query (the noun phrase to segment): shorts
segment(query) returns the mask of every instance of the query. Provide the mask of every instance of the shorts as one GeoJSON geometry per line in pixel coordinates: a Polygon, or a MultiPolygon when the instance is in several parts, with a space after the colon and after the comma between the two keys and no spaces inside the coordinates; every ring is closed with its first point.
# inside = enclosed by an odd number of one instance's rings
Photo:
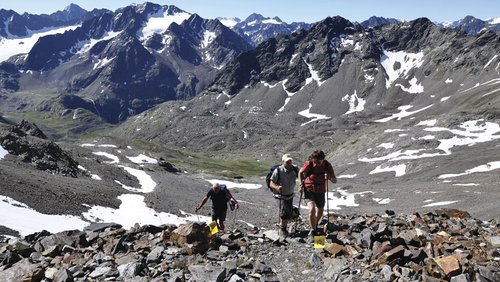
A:
{"type": "Polygon", "coordinates": [[[293,218],[293,197],[289,199],[283,199],[275,198],[276,200],[276,202],[279,208],[281,208],[280,213],[280,218],[285,220],[289,220],[293,218]]]}
{"type": "Polygon", "coordinates": [[[227,212],[227,207],[226,209],[218,210],[212,209],[212,220],[214,221],[219,220],[221,222],[225,221],[227,212]]]}
{"type": "Polygon", "coordinates": [[[304,189],[304,198],[310,201],[314,202],[317,208],[324,208],[325,204],[325,192],[320,192],[316,193],[306,189],[304,189]]]}

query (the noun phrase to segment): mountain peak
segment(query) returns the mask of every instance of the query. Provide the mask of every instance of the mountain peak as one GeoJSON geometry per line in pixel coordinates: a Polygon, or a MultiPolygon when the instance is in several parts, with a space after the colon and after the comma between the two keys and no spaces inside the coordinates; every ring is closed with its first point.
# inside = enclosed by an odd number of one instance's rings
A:
{"type": "Polygon", "coordinates": [[[81,10],[85,11],[85,10],[76,4],[73,3],[69,4],[69,5],[65,7],[63,11],[66,12],[83,11],[81,10]]]}
{"type": "Polygon", "coordinates": [[[248,16],[248,17],[244,20],[248,22],[255,21],[261,21],[266,19],[265,17],[260,14],[254,13],[252,13],[252,14],[248,16]]]}

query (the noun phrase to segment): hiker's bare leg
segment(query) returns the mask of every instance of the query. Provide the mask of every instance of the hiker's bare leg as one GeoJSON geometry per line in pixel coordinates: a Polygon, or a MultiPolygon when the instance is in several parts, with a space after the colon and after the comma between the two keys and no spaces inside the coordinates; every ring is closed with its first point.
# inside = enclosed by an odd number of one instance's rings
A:
{"type": "Polygon", "coordinates": [[[316,224],[315,228],[316,228],[318,224],[319,224],[323,214],[324,208],[317,208],[316,211],[317,211],[316,218],[316,224]]]}
{"type": "Polygon", "coordinates": [[[316,213],[317,213],[316,209],[316,205],[313,201],[309,201],[307,205],[308,205],[309,217],[309,222],[311,231],[312,230],[315,228],[316,224],[316,213]]]}
{"type": "Polygon", "coordinates": [[[288,220],[286,219],[281,219],[280,227],[283,229],[286,229],[287,228],[288,220]]]}

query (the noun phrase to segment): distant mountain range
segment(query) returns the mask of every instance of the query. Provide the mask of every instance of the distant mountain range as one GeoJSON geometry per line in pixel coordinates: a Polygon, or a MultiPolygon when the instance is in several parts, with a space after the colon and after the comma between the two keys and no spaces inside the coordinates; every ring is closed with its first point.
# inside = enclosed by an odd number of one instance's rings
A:
{"type": "MultiPolygon", "coordinates": [[[[150,3],[141,5],[124,7],[114,12],[104,11],[61,33],[49,35],[39,38],[26,54],[15,55],[0,65],[0,72],[3,78],[0,82],[5,91],[29,91],[42,88],[57,89],[65,94],[60,98],[65,108],[72,109],[80,108],[98,115],[108,122],[116,123],[165,101],[170,100],[191,98],[206,88],[220,68],[231,61],[241,52],[249,50],[253,47],[231,30],[216,20],[206,20],[195,14],[189,14],[174,6],[162,6],[150,3]]],[[[15,32],[10,28],[12,24],[8,23],[3,32],[10,35],[6,38],[4,47],[8,47],[7,41],[27,33],[35,26],[28,21],[23,33],[19,31],[15,32]]],[[[75,24],[73,18],[67,24],[75,24]]]]}
{"type": "Polygon", "coordinates": [[[447,27],[451,27],[451,28],[463,31],[469,35],[476,35],[482,31],[486,30],[490,30],[500,35],[500,18],[491,19],[486,21],[478,19],[474,17],[469,15],[464,18],[454,22],[450,23],[441,23],[440,26],[447,27]]]}
{"type": "MultiPolygon", "coordinates": [[[[214,78],[225,76],[220,70],[232,62],[243,52],[265,48],[274,42],[305,36],[314,25],[309,23],[285,23],[277,17],[267,18],[254,13],[243,21],[238,19],[204,19],[195,14],[188,13],[174,6],[163,6],[151,3],[145,3],[121,8],[114,12],[103,9],[89,12],[73,4],[62,10],[49,15],[18,14],[10,10],[0,10],[0,59],[0,93],[18,92],[22,93],[47,92],[47,98],[29,99],[20,105],[18,99],[7,99],[4,107],[38,112],[39,109],[65,115],[76,111],[80,117],[106,123],[117,123],[169,100],[189,99],[201,93],[214,83],[214,78]]],[[[449,26],[461,30],[472,36],[486,29],[497,31],[499,24],[493,21],[487,22],[468,17],[449,26]]],[[[373,17],[361,23],[352,23],[352,29],[358,31],[388,25],[400,24],[399,20],[373,17]]],[[[306,72],[301,69],[299,76],[292,75],[287,82],[292,92],[300,89],[306,72]]],[[[275,77],[272,81],[284,75],[272,69],[269,74],[275,77]]],[[[246,80],[241,78],[254,75],[246,73],[237,78],[240,83],[246,80]]],[[[263,65],[255,65],[251,72],[257,72],[263,65]]]]}
{"type": "Polygon", "coordinates": [[[280,35],[289,35],[300,29],[304,29],[306,30],[310,28],[312,24],[301,22],[294,22],[289,24],[284,22],[279,17],[270,18],[254,13],[249,16],[243,21],[237,18],[230,19],[218,18],[221,22],[225,24],[242,37],[254,47],[268,39],[280,35]]]}

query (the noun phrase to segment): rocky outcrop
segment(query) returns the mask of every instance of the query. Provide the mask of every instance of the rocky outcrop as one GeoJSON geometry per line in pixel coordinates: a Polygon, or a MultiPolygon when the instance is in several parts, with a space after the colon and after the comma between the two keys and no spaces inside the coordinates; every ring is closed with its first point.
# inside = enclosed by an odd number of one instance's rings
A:
{"type": "Polygon", "coordinates": [[[48,140],[44,133],[33,123],[22,120],[19,124],[0,128],[0,145],[11,154],[19,157],[25,162],[31,163],[37,168],[52,173],[58,173],[75,177],[78,172],[78,162],[73,159],[69,153],[61,149],[55,142],[48,140]]]}
{"type": "Polygon", "coordinates": [[[494,220],[487,222],[472,218],[465,212],[454,210],[439,210],[428,214],[396,215],[390,211],[383,215],[361,215],[331,216],[324,226],[326,242],[323,248],[315,249],[303,239],[305,231],[295,231],[290,238],[278,238],[273,230],[261,230],[253,229],[243,232],[238,230],[210,237],[207,225],[192,222],[178,227],[167,225],[163,226],[137,225],[127,231],[116,224],[92,224],[83,231],[67,231],[54,234],[44,231],[0,244],[0,280],[7,281],[11,279],[37,281],[44,279],[55,281],[123,280],[144,281],[316,281],[324,280],[339,281],[500,281],[499,223],[494,220]]]}

